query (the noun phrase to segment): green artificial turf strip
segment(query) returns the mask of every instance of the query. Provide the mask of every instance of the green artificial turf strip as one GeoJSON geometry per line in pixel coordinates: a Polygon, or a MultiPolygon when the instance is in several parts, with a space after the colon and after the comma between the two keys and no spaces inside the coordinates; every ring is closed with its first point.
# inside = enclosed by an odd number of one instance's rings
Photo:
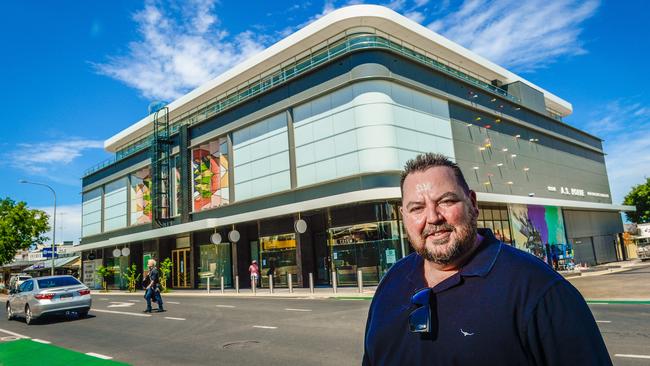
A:
{"type": "Polygon", "coordinates": [[[0,343],[0,366],[46,365],[51,366],[86,365],[92,366],[95,365],[129,365],[127,364],[114,361],[101,359],[52,345],[35,342],[29,339],[18,340],[0,343]]]}

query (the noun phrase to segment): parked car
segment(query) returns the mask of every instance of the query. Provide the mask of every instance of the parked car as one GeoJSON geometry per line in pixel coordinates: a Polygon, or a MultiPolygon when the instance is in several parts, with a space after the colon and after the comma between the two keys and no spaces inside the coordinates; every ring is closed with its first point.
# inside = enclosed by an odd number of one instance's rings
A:
{"type": "Polygon", "coordinates": [[[91,307],[92,301],[89,288],[72,276],[67,275],[59,276],[50,276],[26,279],[16,290],[12,290],[6,303],[7,319],[11,320],[18,316],[24,317],[27,324],[31,324],[37,319],[48,315],[65,314],[72,312],[78,313],[80,317],[86,317],[91,307]]]}
{"type": "Polygon", "coordinates": [[[28,274],[23,273],[19,273],[11,276],[9,282],[9,289],[16,289],[26,280],[32,278],[32,276],[28,274]]]}

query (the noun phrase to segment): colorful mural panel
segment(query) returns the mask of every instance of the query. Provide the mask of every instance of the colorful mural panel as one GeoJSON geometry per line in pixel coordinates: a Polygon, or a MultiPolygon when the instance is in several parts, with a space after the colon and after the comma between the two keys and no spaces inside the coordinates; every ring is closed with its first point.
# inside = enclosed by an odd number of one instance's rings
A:
{"type": "Polygon", "coordinates": [[[564,225],[561,210],[560,208],[553,206],[523,205],[510,205],[510,212],[515,246],[520,249],[524,250],[552,264],[556,264],[559,259],[567,259],[573,255],[571,248],[567,245],[564,225]]]}
{"type": "Polygon", "coordinates": [[[132,173],[130,178],[131,182],[130,187],[131,200],[130,204],[131,218],[131,225],[143,224],[152,222],[152,205],[151,190],[152,186],[151,171],[149,167],[147,167],[132,173]]]}
{"type": "Polygon", "coordinates": [[[228,192],[229,182],[228,171],[229,163],[226,139],[222,138],[202,145],[192,151],[193,196],[193,211],[199,211],[214,208],[228,204],[229,200],[228,192]]]}

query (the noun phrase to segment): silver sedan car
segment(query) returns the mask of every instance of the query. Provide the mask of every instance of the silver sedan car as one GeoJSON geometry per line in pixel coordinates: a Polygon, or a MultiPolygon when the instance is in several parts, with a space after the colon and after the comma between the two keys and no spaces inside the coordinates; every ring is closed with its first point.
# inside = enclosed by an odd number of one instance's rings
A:
{"type": "Polygon", "coordinates": [[[37,319],[45,315],[66,314],[73,312],[78,313],[80,317],[86,317],[91,307],[92,302],[89,288],[80,282],[75,277],[67,276],[51,276],[34,278],[26,280],[19,286],[17,290],[11,292],[6,304],[7,319],[10,320],[17,316],[24,317],[28,325],[32,323],[37,319]]]}

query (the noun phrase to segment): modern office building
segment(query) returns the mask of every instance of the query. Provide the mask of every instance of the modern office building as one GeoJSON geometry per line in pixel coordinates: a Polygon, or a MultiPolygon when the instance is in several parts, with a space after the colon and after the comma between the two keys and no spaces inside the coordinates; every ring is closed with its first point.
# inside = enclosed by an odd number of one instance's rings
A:
{"type": "Polygon", "coordinates": [[[562,122],[572,111],[572,104],[385,7],[361,5],[336,10],[109,138],[104,147],[116,157],[87,171],[83,179],[82,259],[85,272],[101,264],[123,268],[132,262],[142,267],[147,258],[172,259],[172,288],[203,288],[209,275],[222,276],[229,287],[239,275],[241,287],[249,286],[247,267],[253,258],[259,261],[263,275],[274,273],[276,286],[286,285],[289,273],[297,286],[307,286],[310,272],[317,285],[330,285],[334,275],[339,285],[356,284],[356,271],[362,271],[365,284],[376,284],[391,265],[409,252],[398,208],[400,201],[399,174],[406,160],[422,152],[441,152],[457,162],[477,194],[481,210],[479,225],[490,228],[506,242],[541,257],[596,263],[616,260],[617,233],[624,232],[619,212],[631,207],[612,204],[601,139],[562,122]]]}

